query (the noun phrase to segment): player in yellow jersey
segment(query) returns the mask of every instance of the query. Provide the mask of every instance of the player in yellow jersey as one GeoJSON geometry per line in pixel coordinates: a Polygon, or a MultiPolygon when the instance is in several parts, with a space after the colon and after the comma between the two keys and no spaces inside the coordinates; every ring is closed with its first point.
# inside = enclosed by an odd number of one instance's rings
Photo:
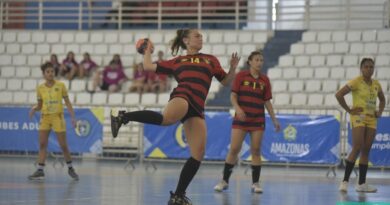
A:
{"type": "Polygon", "coordinates": [[[59,144],[63,152],[68,168],[68,173],[72,179],[77,180],[79,179],[72,165],[72,161],[66,139],[66,130],[65,121],[63,113],[64,111],[62,103],[62,98],[71,116],[73,127],[76,123],[74,111],[68,97],[67,89],[63,83],[54,79],[55,75],[55,71],[53,65],[50,63],[46,63],[41,66],[45,82],[39,85],[37,89],[37,94],[38,104],[32,107],[29,113],[31,119],[36,111],[41,111],[41,116],[39,128],[39,145],[38,170],[28,177],[31,180],[37,180],[44,179],[44,168],[49,135],[51,130],[52,130],[56,133],[59,144]]]}
{"type": "Polygon", "coordinates": [[[336,97],[339,103],[350,116],[352,131],[352,149],[347,158],[344,178],[340,185],[339,190],[343,192],[347,192],[348,186],[348,181],[356,160],[360,152],[359,171],[359,181],[356,187],[356,191],[361,192],[375,192],[378,190],[374,187],[370,186],[366,183],[366,177],[368,166],[368,159],[370,150],[374,139],[375,139],[377,124],[377,118],[381,117],[383,111],[385,106],[385,98],[380,83],[376,80],[371,78],[374,72],[374,61],[370,58],[363,58],[360,65],[361,76],[355,78],[350,81],[336,93],[336,97]],[[347,105],[344,96],[350,92],[352,92],[353,102],[352,109],[347,105]],[[379,109],[376,108],[376,101],[379,97],[379,109]]]}

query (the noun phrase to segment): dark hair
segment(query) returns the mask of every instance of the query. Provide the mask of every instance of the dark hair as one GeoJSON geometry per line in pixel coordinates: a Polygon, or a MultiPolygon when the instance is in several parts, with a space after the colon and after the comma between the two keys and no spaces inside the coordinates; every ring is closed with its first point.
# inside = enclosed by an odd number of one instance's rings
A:
{"type": "Polygon", "coordinates": [[[371,63],[375,64],[374,60],[371,58],[364,58],[361,60],[360,67],[361,69],[363,65],[363,64],[367,62],[373,62],[371,63]]]}
{"type": "Polygon", "coordinates": [[[249,67],[249,61],[251,61],[253,57],[253,56],[258,55],[259,55],[263,56],[263,52],[261,51],[255,51],[251,52],[251,53],[248,57],[247,62],[246,62],[249,67]]]}
{"type": "Polygon", "coordinates": [[[171,45],[172,43],[171,47],[172,55],[175,56],[176,56],[179,50],[179,48],[186,49],[188,49],[187,48],[183,41],[183,38],[187,38],[188,37],[190,32],[193,29],[178,29],[176,33],[176,37],[172,40],[171,45]]]}
{"type": "Polygon", "coordinates": [[[53,68],[54,70],[54,68],[53,64],[49,62],[45,62],[45,63],[41,65],[41,71],[44,72],[45,72],[45,70],[49,68],[53,68]]]}

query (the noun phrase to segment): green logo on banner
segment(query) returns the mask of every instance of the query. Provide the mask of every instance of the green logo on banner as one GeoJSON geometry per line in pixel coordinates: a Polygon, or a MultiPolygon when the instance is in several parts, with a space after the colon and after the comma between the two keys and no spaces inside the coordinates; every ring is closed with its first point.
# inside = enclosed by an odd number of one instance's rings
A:
{"type": "Polygon", "coordinates": [[[337,202],[336,205],[390,205],[390,202],[337,202]]]}

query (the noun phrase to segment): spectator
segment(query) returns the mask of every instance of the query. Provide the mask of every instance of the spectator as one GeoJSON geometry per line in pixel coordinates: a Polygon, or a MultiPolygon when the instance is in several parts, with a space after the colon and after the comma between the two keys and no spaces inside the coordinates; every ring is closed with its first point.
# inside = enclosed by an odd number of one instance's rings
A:
{"type": "Polygon", "coordinates": [[[98,86],[99,86],[101,90],[105,90],[111,92],[116,92],[120,90],[121,89],[121,85],[125,82],[127,78],[124,72],[116,61],[111,61],[109,66],[106,66],[102,72],[101,71],[97,72],[96,73],[93,79],[93,87],[91,91],[88,92],[94,93],[96,90],[98,86]]]}
{"type": "Polygon", "coordinates": [[[114,54],[114,55],[111,61],[110,60],[110,65],[112,61],[113,63],[113,61],[117,63],[120,69],[123,69],[123,66],[121,58],[119,54],[114,54]]]}
{"type": "Polygon", "coordinates": [[[133,69],[133,76],[132,83],[129,89],[130,92],[135,92],[139,93],[143,92],[145,84],[146,78],[146,72],[144,71],[142,63],[138,63],[140,64],[134,64],[133,69]]]}
{"type": "Polygon", "coordinates": [[[87,52],[86,51],[83,55],[83,59],[80,63],[79,75],[82,79],[85,76],[91,76],[93,71],[95,71],[98,66],[97,65],[91,58],[89,53],[87,52]]]}
{"type": "Polygon", "coordinates": [[[63,61],[60,68],[60,75],[65,77],[69,80],[72,80],[74,76],[78,71],[79,70],[79,66],[74,56],[75,56],[73,52],[71,51],[70,50],[67,54],[67,56],[63,61]]]}
{"type": "Polygon", "coordinates": [[[56,54],[51,54],[50,59],[50,63],[51,63],[53,67],[55,72],[55,76],[57,77],[59,73],[61,65],[58,60],[58,58],[56,54]]]}

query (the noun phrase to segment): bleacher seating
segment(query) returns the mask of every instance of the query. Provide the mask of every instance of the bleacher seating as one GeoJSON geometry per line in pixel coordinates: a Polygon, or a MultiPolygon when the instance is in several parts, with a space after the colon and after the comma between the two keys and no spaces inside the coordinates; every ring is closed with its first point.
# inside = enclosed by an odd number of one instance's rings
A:
{"type": "MultiPolygon", "coordinates": [[[[308,31],[303,34],[301,41],[291,45],[289,53],[280,57],[277,66],[268,70],[268,75],[271,80],[274,94],[274,102],[278,105],[331,105],[329,106],[338,105],[334,95],[336,91],[346,84],[347,81],[359,75],[360,71],[359,69],[361,59],[365,57],[372,57],[375,61],[375,73],[373,77],[379,80],[386,97],[389,96],[390,64],[390,30],[351,30],[349,31],[308,31]]],[[[349,94],[346,101],[351,102],[351,98],[349,94]]]]}

